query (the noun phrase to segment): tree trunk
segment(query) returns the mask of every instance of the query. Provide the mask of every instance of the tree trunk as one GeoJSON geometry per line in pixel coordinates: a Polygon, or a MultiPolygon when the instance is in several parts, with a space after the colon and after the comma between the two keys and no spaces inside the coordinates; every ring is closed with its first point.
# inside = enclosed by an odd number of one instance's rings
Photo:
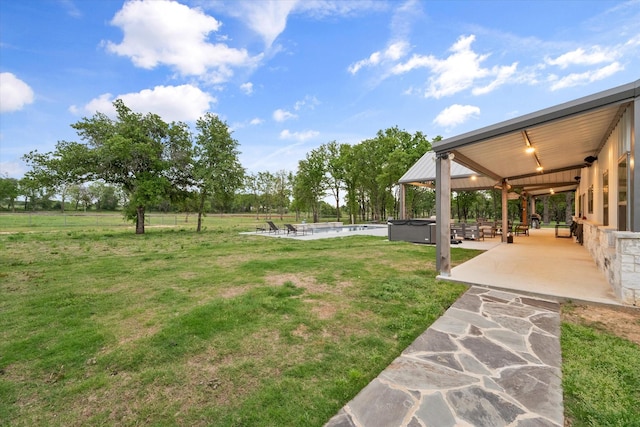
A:
{"type": "Polygon", "coordinates": [[[198,208],[198,212],[197,227],[196,231],[199,232],[201,231],[202,217],[204,209],[204,206],[206,194],[203,191],[200,196],[200,199],[198,208]]]}
{"type": "Polygon", "coordinates": [[[565,214],[565,223],[568,224],[572,221],[574,199],[573,198],[574,194],[569,192],[567,192],[565,196],[566,203],[565,214]]]}
{"type": "Polygon", "coordinates": [[[137,213],[136,218],[136,234],[144,234],[145,230],[145,207],[143,206],[138,206],[136,209],[137,213]]]}

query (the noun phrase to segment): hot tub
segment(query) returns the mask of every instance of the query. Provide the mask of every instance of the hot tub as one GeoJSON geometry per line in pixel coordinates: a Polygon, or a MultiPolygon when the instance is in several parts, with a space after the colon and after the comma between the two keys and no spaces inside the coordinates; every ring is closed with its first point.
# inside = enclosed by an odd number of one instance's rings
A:
{"type": "Polygon", "coordinates": [[[388,220],[388,237],[390,241],[404,241],[416,243],[436,244],[436,223],[435,219],[411,219],[409,220],[388,220]]]}

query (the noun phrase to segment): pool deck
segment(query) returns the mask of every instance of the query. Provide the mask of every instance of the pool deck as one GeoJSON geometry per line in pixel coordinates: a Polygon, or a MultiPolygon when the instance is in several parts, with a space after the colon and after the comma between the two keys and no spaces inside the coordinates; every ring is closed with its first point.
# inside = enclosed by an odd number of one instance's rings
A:
{"type": "MultiPolygon", "coordinates": [[[[383,237],[388,237],[388,226],[384,224],[374,224],[370,225],[366,225],[367,229],[350,231],[335,231],[335,229],[320,229],[313,232],[308,231],[304,233],[300,233],[296,234],[287,232],[285,229],[277,233],[265,231],[249,232],[240,233],[246,235],[257,235],[276,238],[285,238],[299,240],[314,240],[330,238],[346,237],[356,235],[365,235],[383,237]]],[[[342,226],[345,228],[350,227],[347,225],[342,226]]],[[[356,226],[360,226],[360,224],[356,224],[356,226]]]]}

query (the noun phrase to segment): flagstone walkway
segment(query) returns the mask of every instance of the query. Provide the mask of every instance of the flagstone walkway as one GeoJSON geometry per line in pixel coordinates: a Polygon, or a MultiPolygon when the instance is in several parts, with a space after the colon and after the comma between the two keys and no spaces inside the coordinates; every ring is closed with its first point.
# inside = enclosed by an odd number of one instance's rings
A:
{"type": "Polygon", "coordinates": [[[559,307],[557,303],[506,292],[473,286],[458,300],[375,379],[327,423],[324,427],[432,427],[467,426],[562,427],[564,422],[561,380],[560,325],[559,307]]]}

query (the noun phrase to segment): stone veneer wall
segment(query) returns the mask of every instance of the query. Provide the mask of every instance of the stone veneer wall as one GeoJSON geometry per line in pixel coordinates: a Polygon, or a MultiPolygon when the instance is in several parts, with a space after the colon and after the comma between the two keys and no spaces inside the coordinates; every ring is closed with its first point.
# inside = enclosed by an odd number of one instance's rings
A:
{"type": "Polygon", "coordinates": [[[640,233],[634,232],[621,232],[613,229],[582,221],[584,246],[587,248],[599,269],[604,273],[616,296],[625,304],[640,305],[640,233]]]}

